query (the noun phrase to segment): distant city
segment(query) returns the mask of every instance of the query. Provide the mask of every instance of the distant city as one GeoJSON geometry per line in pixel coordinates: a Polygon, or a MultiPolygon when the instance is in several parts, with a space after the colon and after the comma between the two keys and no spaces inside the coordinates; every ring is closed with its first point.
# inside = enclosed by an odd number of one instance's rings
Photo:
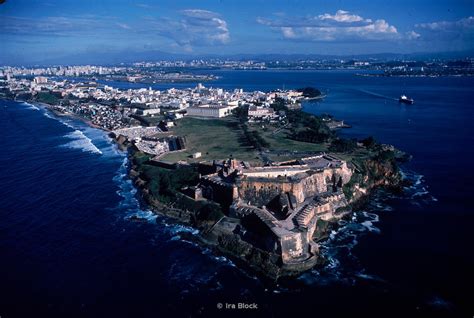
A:
{"type": "Polygon", "coordinates": [[[166,60],[150,62],[121,63],[116,65],[112,65],[38,66],[31,67],[15,66],[0,66],[0,76],[7,78],[22,76],[87,76],[109,80],[148,83],[204,81],[211,81],[217,78],[212,74],[194,74],[189,72],[200,70],[256,70],[277,69],[300,70],[350,70],[377,71],[373,73],[364,73],[364,75],[375,76],[416,76],[420,77],[429,76],[470,76],[474,74],[474,58],[450,59],[406,60],[401,59],[387,60],[370,58],[368,59],[332,59],[270,60],[266,61],[248,60],[209,59],[179,60],[172,61],[166,60]]]}

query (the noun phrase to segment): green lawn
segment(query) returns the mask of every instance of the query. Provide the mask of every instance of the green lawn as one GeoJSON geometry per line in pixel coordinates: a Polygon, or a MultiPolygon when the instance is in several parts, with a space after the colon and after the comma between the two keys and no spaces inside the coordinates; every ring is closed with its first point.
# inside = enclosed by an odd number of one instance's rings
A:
{"type": "Polygon", "coordinates": [[[268,127],[265,129],[260,129],[262,127],[252,126],[248,129],[253,130],[258,130],[260,134],[270,145],[269,149],[273,151],[288,151],[309,152],[313,152],[326,151],[328,146],[328,145],[323,143],[319,144],[303,142],[298,141],[287,138],[287,136],[290,132],[287,128],[275,134],[272,132],[276,129],[273,127],[268,127]]]}
{"type": "MultiPolygon", "coordinates": [[[[189,162],[197,162],[205,160],[222,160],[230,157],[255,163],[262,163],[257,150],[248,145],[238,121],[235,117],[230,117],[222,119],[202,119],[187,117],[176,122],[177,126],[173,128],[166,134],[172,134],[178,136],[184,136],[186,139],[186,150],[181,152],[172,152],[160,158],[164,161],[173,162],[181,160],[185,160],[189,162]],[[192,159],[191,155],[196,152],[201,152],[202,158],[192,159]]],[[[256,130],[269,144],[269,151],[265,156],[274,161],[285,161],[300,158],[302,155],[294,154],[279,154],[271,152],[290,151],[295,151],[299,153],[308,152],[327,152],[330,144],[324,143],[319,144],[303,142],[292,140],[286,137],[291,131],[285,129],[275,134],[271,134],[276,128],[269,125],[264,129],[258,125],[249,125],[249,131],[256,130]]],[[[362,161],[373,154],[364,148],[359,148],[350,154],[338,153],[334,155],[344,160],[351,161],[362,161]]]]}
{"type": "Polygon", "coordinates": [[[177,136],[182,136],[186,138],[186,151],[170,153],[162,157],[161,160],[172,162],[180,160],[186,160],[189,162],[197,162],[205,160],[219,160],[228,158],[232,155],[236,159],[247,161],[259,161],[257,151],[246,145],[244,140],[242,131],[239,127],[239,123],[236,118],[214,119],[202,119],[187,117],[176,122],[177,126],[171,129],[171,133],[177,136]],[[197,159],[190,158],[191,154],[201,151],[202,157],[197,159]]]}

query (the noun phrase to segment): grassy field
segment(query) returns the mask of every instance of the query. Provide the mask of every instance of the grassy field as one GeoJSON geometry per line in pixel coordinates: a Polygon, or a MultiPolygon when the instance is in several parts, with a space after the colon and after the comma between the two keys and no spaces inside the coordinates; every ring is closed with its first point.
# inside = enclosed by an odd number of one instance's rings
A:
{"type": "Polygon", "coordinates": [[[252,126],[248,129],[253,130],[257,130],[262,137],[270,144],[269,149],[273,151],[286,151],[309,152],[313,152],[326,151],[328,146],[327,144],[319,144],[303,142],[298,141],[287,138],[287,136],[290,132],[287,128],[274,134],[275,128],[269,127],[263,129],[257,126],[252,126]]]}
{"type": "MultiPolygon", "coordinates": [[[[176,127],[166,134],[172,134],[178,136],[184,136],[186,139],[186,150],[179,152],[172,152],[160,158],[164,161],[173,162],[181,160],[185,160],[189,162],[197,162],[205,160],[222,160],[231,157],[257,164],[261,164],[262,160],[257,150],[248,145],[243,132],[237,119],[233,117],[229,117],[224,119],[202,119],[187,117],[177,121],[176,127]],[[191,158],[191,154],[201,151],[202,157],[195,159],[191,158]]],[[[307,155],[299,155],[299,153],[318,152],[328,152],[329,143],[323,143],[319,144],[303,142],[292,140],[286,137],[290,132],[287,128],[273,134],[276,128],[271,126],[262,127],[258,125],[250,125],[249,130],[258,132],[269,144],[268,150],[265,154],[266,157],[274,161],[285,161],[300,158],[307,155]]],[[[353,161],[357,162],[365,159],[372,155],[368,150],[361,148],[349,154],[342,153],[334,154],[338,157],[349,162],[353,161]]]]}
{"type": "Polygon", "coordinates": [[[186,160],[189,162],[197,162],[205,160],[221,159],[225,159],[231,156],[240,160],[251,161],[260,161],[257,151],[248,146],[244,141],[242,130],[239,127],[239,123],[236,118],[214,119],[202,119],[187,117],[177,121],[177,126],[172,129],[172,134],[186,138],[186,150],[181,152],[170,153],[160,158],[165,161],[175,162],[179,160],[186,160]],[[197,159],[191,158],[191,154],[201,151],[202,157],[197,159]]]}

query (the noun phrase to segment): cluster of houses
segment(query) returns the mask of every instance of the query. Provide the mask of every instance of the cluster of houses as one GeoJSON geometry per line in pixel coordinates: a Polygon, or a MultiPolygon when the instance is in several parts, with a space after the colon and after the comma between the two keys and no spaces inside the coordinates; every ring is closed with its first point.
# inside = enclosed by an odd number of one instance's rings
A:
{"type": "Polygon", "coordinates": [[[105,105],[111,105],[129,108],[132,112],[142,116],[155,116],[162,113],[177,113],[197,117],[221,118],[230,115],[233,109],[243,105],[250,105],[248,113],[250,120],[266,119],[275,120],[281,115],[273,111],[269,106],[278,99],[282,100],[288,105],[297,104],[303,97],[301,92],[290,90],[279,90],[266,93],[260,91],[244,92],[241,88],[228,91],[218,88],[206,87],[200,84],[193,88],[178,89],[172,88],[161,91],[150,88],[130,89],[123,90],[106,85],[101,85],[95,82],[72,82],[64,80],[52,80],[43,76],[37,76],[32,79],[22,78],[10,78],[6,81],[11,93],[31,93],[32,95],[45,91],[62,98],[92,101],[105,105]],[[257,104],[261,106],[253,106],[257,104]]]}

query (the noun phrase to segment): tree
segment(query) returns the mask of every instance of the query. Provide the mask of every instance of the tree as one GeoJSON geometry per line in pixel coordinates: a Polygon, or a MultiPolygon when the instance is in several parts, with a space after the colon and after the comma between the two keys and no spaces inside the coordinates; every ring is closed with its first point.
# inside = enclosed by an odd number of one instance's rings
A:
{"type": "Polygon", "coordinates": [[[296,91],[301,92],[302,92],[304,97],[306,97],[313,98],[321,95],[321,91],[315,88],[311,87],[304,87],[306,88],[301,88],[296,91]]]}
{"type": "Polygon", "coordinates": [[[337,152],[350,152],[357,148],[357,143],[355,139],[351,139],[339,138],[332,142],[329,148],[330,151],[337,152]]]}
{"type": "Polygon", "coordinates": [[[206,204],[200,208],[197,214],[197,219],[201,221],[213,221],[215,222],[221,219],[224,215],[222,212],[222,210],[218,205],[214,204],[206,204]]]}
{"type": "Polygon", "coordinates": [[[371,136],[369,136],[361,141],[364,146],[369,149],[371,149],[377,145],[376,140],[371,136]]]}

